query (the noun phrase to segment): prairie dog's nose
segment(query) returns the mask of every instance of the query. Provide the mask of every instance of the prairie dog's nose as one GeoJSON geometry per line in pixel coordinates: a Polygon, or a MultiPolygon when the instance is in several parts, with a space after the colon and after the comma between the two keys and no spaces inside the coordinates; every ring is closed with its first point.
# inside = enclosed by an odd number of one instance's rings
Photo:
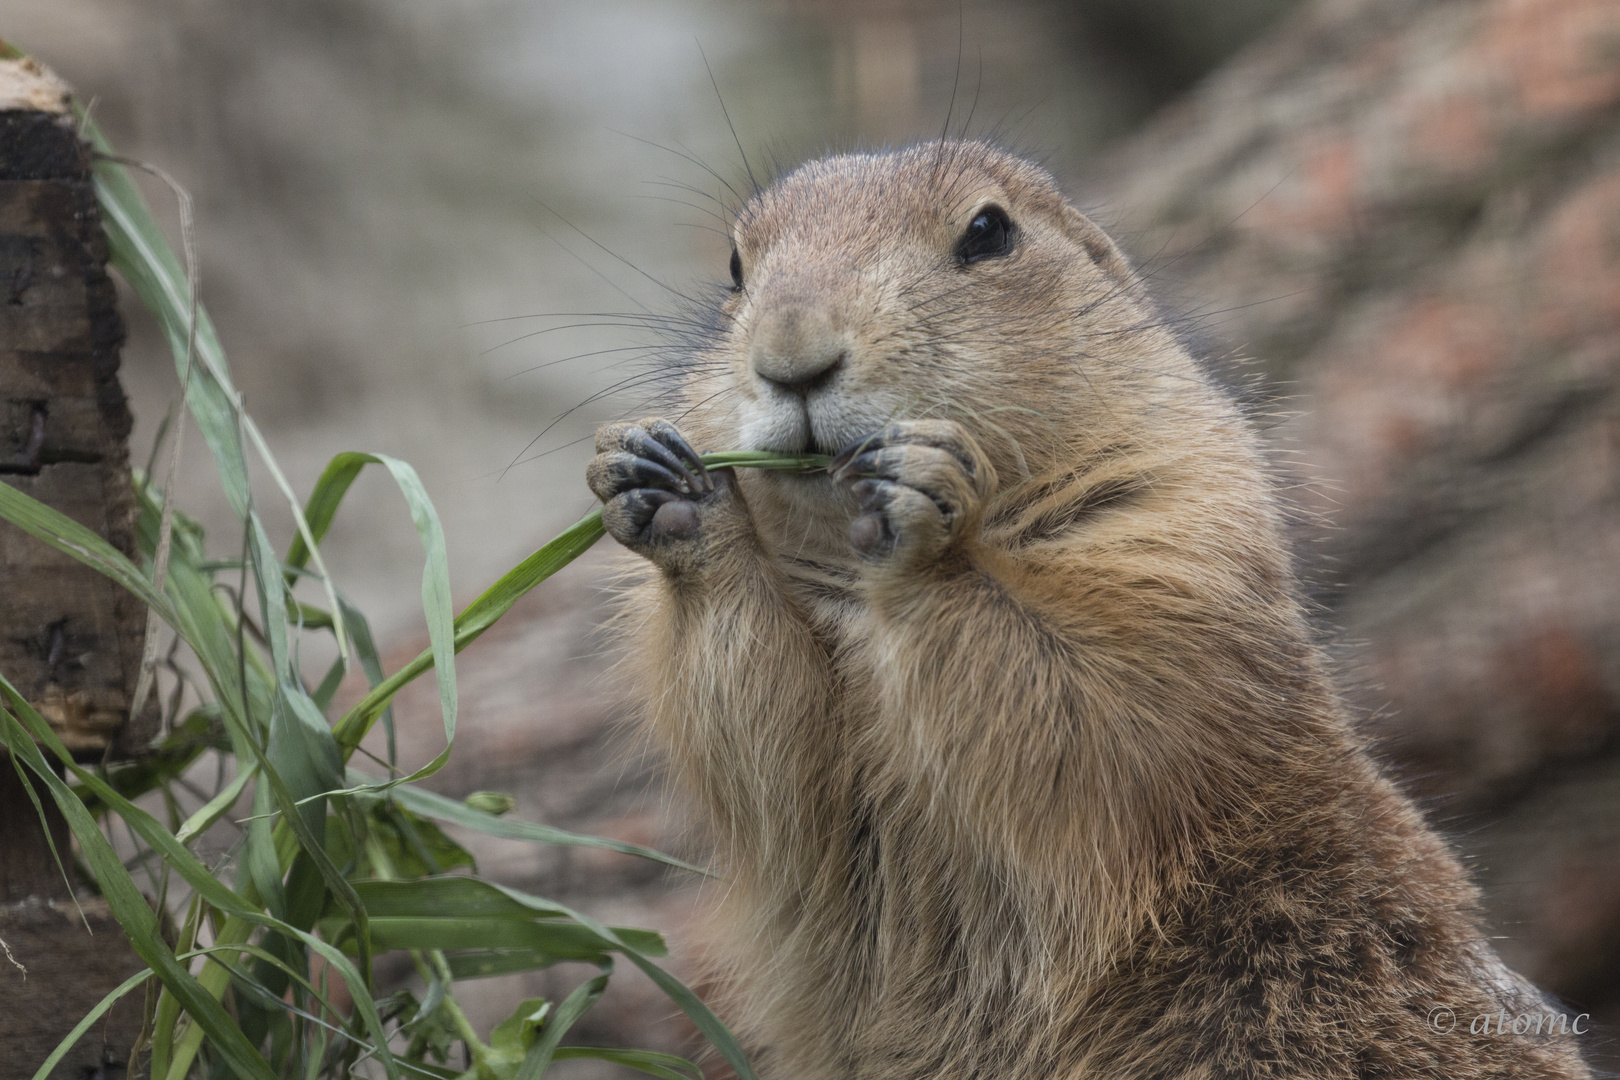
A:
{"type": "Polygon", "coordinates": [[[781,306],[765,313],[755,327],[750,348],[750,361],[755,372],[772,383],[804,393],[825,384],[843,363],[848,351],[848,338],[826,311],[814,306],[792,304],[781,306]]]}

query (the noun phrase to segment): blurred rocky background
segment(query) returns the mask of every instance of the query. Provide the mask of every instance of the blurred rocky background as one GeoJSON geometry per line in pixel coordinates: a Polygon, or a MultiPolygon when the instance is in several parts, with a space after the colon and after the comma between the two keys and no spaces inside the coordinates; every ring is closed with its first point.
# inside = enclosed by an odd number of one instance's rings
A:
{"type": "MultiPolygon", "coordinates": [[[[713,231],[746,174],[738,143],[758,170],[834,149],[937,134],[954,97],[956,122],[1041,157],[1134,255],[1176,321],[1254,406],[1298,503],[1301,559],[1350,696],[1394,768],[1471,859],[1508,962],[1602,1022],[1586,1044],[1596,1062],[1620,1064],[1620,618],[1620,8],[1613,0],[1098,0],[954,4],[927,0],[692,0],[626,3],[384,0],[0,0],[0,30],[74,83],[119,147],[174,172],[197,195],[205,295],[252,408],[296,485],[306,490],[330,454],[351,447],[396,453],[418,466],[444,517],[458,593],[470,595],[592,504],[580,479],[590,429],[639,407],[659,313],[724,277],[727,242],[713,231]]],[[[599,630],[611,552],[599,549],[538,591],[459,660],[463,725],[442,791],[511,790],[522,816],[683,852],[677,817],[622,717],[599,630]]],[[[701,886],[633,859],[470,839],[484,869],[615,922],[658,926],[681,952],[701,886]]],[[[330,564],[402,662],[422,644],[415,598],[419,553],[396,493],[363,477],[327,545],[330,564]]],[[[682,1047],[689,1034],[652,987],[623,974],[580,1038],[682,1047]]],[[[172,365],[153,327],[126,301],[137,464],[174,392],[172,365]]],[[[399,703],[402,758],[421,763],[442,745],[432,687],[413,687],[399,703]]],[[[513,975],[467,986],[478,1024],[488,1026],[521,997],[555,989],[513,975]]],[[[223,502],[200,454],[179,495],[234,550],[223,502]]]]}
{"type": "MultiPolygon", "coordinates": [[[[1090,185],[1188,330],[1215,350],[1254,358],[1246,369],[1284,472],[1298,484],[1301,548],[1350,693],[1390,762],[1472,861],[1504,959],[1545,988],[1614,1024],[1620,1009],[1620,465],[1620,4],[1598,0],[1341,0],[1311,3],[1112,152],[1090,185]]],[[[1595,1059],[1616,1063],[1612,1029],[1588,1043],[1595,1059]]]]}

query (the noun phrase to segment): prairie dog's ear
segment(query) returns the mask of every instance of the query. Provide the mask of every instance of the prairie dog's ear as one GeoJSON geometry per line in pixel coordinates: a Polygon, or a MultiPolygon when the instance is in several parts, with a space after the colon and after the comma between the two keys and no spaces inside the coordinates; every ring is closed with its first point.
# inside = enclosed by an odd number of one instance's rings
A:
{"type": "Polygon", "coordinates": [[[1091,258],[1104,272],[1124,286],[1130,294],[1140,298],[1145,292],[1138,276],[1126,258],[1113,241],[1101,228],[1079,211],[1065,203],[1063,210],[1063,229],[1091,258]]]}

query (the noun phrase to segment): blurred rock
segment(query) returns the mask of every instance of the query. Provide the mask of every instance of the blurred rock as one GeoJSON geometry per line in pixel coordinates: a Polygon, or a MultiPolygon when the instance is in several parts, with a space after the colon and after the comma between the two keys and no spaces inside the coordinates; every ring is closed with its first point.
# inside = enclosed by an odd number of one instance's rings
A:
{"type": "Polygon", "coordinates": [[[1298,484],[1305,560],[1356,704],[1390,762],[1474,861],[1505,958],[1545,987],[1593,1011],[1620,1012],[1620,400],[1620,5],[1595,0],[1318,0],[1118,151],[1091,188],[1176,314],[1197,304],[1185,327],[1215,355],[1254,357],[1256,410],[1269,415],[1280,470],[1298,484]]]}

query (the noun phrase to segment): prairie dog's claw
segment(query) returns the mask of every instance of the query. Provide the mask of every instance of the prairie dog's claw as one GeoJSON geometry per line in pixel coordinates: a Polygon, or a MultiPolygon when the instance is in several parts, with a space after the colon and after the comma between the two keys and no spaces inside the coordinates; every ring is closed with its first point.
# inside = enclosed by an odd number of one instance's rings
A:
{"type": "Polygon", "coordinates": [[[700,454],[689,444],[674,425],[664,419],[655,419],[646,425],[646,430],[659,443],[683,459],[702,484],[703,490],[713,490],[713,482],[700,454]]]}
{"type": "Polygon", "coordinates": [[[919,565],[936,559],[975,523],[994,483],[993,469],[970,435],[958,424],[947,419],[892,422],[882,430],[850,445],[835,458],[828,469],[836,479],[848,485],[859,502],[860,512],[850,529],[851,545],[867,560],[919,565]]]}
{"type": "Polygon", "coordinates": [[[697,453],[673,425],[661,418],[608,425],[599,430],[596,440],[597,453],[587,468],[587,483],[603,503],[603,524],[608,533],[629,548],[659,563],[674,560],[674,549],[695,542],[701,534],[706,505],[716,500],[722,490],[697,453]]]}

